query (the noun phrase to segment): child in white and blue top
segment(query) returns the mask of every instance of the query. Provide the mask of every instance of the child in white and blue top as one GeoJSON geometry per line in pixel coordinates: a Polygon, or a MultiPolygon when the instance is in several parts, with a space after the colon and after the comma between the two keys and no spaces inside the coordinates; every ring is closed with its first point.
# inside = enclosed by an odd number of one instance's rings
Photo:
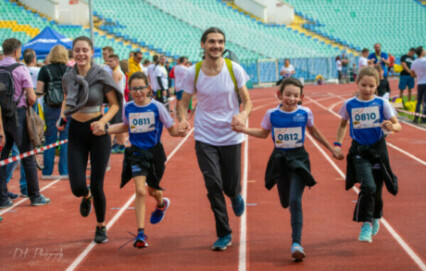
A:
{"type": "Polygon", "coordinates": [[[122,188],[129,180],[133,178],[136,187],[135,198],[135,207],[138,229],[138,234],[134,243],[134,247],[141,248],[148,246],[147,238],[144,232],[145,206],[145,199],[146,195],[145,182],[148,186],[148,194],[157,200],[157,207],[151,215],[150,223],[154,224],[159,223],[164,217],[166,211],[170,204],[170,199],[163,197],[162,189],[159,184],[165,169],[166,156],[161,141],[161,137],[164,126],[172,136],[178,136],[177,130],[172,118],[163,104],[150,98],[150,94],[151,90],[146,75],[141,72],[135,72],[129,79],[129,89],[134,100],[124,105],[123,114],[123,123],[113,125],[107,129],[107,133],[114,134],[128,132],[131,146],[125,149],[121,185],[122,188]]]}
{"type": "Polygon", "coordinates": [[[343,159],[343,155],[333,149],[326,139],[314,125],[314,118],[310,109],[299,104],[303,98],[303,85],[298,79],[292,78],[288,78],[283,81],[277,94],[278,98],[281,100],[281,104],[276,108],[271,109],[266,112],[261,124],[261,128],[252,128],[238,127],[238,131],[257,137],[265,138],[272,132],[272,140],[274,144],[274,149],[269,160],[265,176],[265,185],[267,189],[271,189],[276,183],[282,207],[286,208],[290,206],[292,233],[292,245],[291,250],[292,256],[295,261],[300,261],[306,256],[301,245],[301,236],[303,221],[302,204],[302,196],[305,186],[311,187],[316,183],[310,172],[310,165],[308,153],[304,150],[305,134],[306,127],[312,135],[312,136],[333,153],[336,159],[343,159]]]}
{"type": "Polygon", "coordinates": [[[390,167],[385,138],[386,134],[393,132],[399,132],[401,127],[396,117],[396,113],[387,100],[376,96],[374,94],[379,83],[379,75],[376,69],[372,67],[365,67],[360,72],[357,78],[358,96],[345,101],[339,112],[342,118],[337,133],[336,146],[336,150],[340,150],[348,122],[350,123],[350,136],[353,140],[347,158],[346,189],[350,189],[356,182],[360,182],[360,191],[352,220],[363,223],[361,229],[358,240],[364,242],[372,242],[372,236],[378,233],[379,227],[379,220],[382,216],[383,203],[382,196],[382,188],[384,183],[391,194],[396,195],[398,190],[397,179],[390,167]]]}

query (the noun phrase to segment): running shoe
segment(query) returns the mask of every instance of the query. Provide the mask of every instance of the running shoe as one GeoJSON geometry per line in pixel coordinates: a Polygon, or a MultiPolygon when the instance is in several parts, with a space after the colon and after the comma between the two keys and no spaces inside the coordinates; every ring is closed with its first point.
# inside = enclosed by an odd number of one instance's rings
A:
{"type": "Polygon", "coordinates": [[[50,199],[45,197],[44,196],[40,194],[38,197],[31,199],[31,206],[39,206],[46,205],[50,203],[50,199]]]}
{"type": "MultiPolygon", "coordinates": [[[[91,204],[93,196],[91,194],[89,198],[87,198],[83,197],[80,206],[80,213],[83,217],[87,217],[90,213],[92,209],[92,204],[91,204]]],[[[90,190],[90,186],[88,186],[89,192],[90,190]]]]}
{"type": "Polygon", "coordinates": [[[19,197],[19,195],[11,192],[8,192],[8,195],[9,199],[15,199],[19,197]]]}
{"type": "Polygon", "coordinates": [[[373,226],[372,230],[372,234],[373,236],[377,234],[380,228],[380,219],[373,219],[373,221],[372,226],[373,226]]]}
{"type": "Polygon", "coordinates": [[[217,251],[223,251],[227,249],[227,247],[232,245],[232,239],[231,234],[229,234],[223,237],[219,237],[215,242],[212,247],[212,250],[217,251]]]}
{"type": "Polygon", "coordinates": [[[161,208],[156,207],[155,211],[151,213],[150,223],[152,224],[156,224],[162,221],[168,208],[170,204],[170,200],[167,198],[163,198],[163,203],[165,205],[161,208]]]}
{"type": "Polygon", "coordinates": [[[244,213],[245,207],[245,203],[243,198],[240,193],[239,195],[232,199],[232,207],[234,212],[237,217],[239,217],[244,213]]]}
{"type": "Polygon", "coordinates": [[[102,227],[97,226],[96,229],[95,235],[94,242],[99,243],[104,243],[108,241],[106,230],[106,227],[104,226],[100,226],[102,227]]]}
{"type": "Polygon", "coordinates": [[[8,197],[6,201],[0,201],[0,209],[4,209],[12,206],[13,204],[13,203],[8,197]]]}
{"type": "Polygon", "coordinates": [[[147,239],[149,238],[145,235],[143,231],[140,231],[137,236],[133,245],[135,248],[139,248],[140,249],[146,247],[148,247],[147,239]]]}
{"type": "Polygon", "coordinates": [[[293,243],[291,249],[292,256],[294,261],[299,262],[297,261],[302,261],[306,256],[304,252],[304,251],[303,247],[299,244],[297,243],[293,243]]]}
{"type": "Polygon", "coordinates": [[[369,222],[364,222],[362,225],[358,240],[362,242],[372,242],[372,224],[369,222]]]}

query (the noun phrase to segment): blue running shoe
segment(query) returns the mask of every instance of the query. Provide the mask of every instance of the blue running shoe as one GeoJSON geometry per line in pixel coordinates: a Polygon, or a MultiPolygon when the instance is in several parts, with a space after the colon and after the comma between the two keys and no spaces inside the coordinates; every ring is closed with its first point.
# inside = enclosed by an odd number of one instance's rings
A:
{"type": "Polygon", "coordinates": [[[212,250],[219,251],[223,251],[227,249],[227,247],[232,245],[232,239],[231,234],[229,234],[223,237],[218,238],[218,240],[213,244],[212,249],[212,250]]]}
{"type": "Polygon", "coordinates": [[[380,228],[380,219],[373,219],[372,227],[373,225],[372,234],[373,236],[377,234],[380,228]]]}
{"type": "Polygon", "coordinates": [[[137,236],[133,245],[135,248],[139,248],[140,249],[146,247],[148,247],[147,239],[149,238],[145,235],[143,231],[140,231],[137,236]]]}
{"type": "Polygon", "coordinates": [[[364,222],[362,225],[358,240],[362,242],[372,242],[372,224],[369,222],[364,222]]]}
{"type": "Polygon", "coordinates": [[[150,223],[152,224],[156,224],[162,221],[168,208],[170,204],[170,200],[167,198],[163,198],[163,202],[164,204],[163,208],[159,209],[161,208],[156,207],[155,211],[151,213],[150,223]]]}
{"type": "Polygon", "coordinates": [[[30,198],[31,204],[31,206],[39,206],[46,205],[50,203],[50,199],[45,197],[44,196],[40,194],[38,197],[31,199],[30,198]]]}
{"type": "Polygon", "coordinates": [[[245,207],[245,203],[243,198],[240,193],[239,195],[232,199],[232,204],[233,210],[236,216],[239,217],[244,213],[245,207]]]}
{"type": "Polygon", "coordinates": [[[292,256],[294,261],[299,262],[297,261],[302,261],[306,256],[304,252],[303,248],[300,244],[296,243],[293,243],[291,249],[292,256]]]}

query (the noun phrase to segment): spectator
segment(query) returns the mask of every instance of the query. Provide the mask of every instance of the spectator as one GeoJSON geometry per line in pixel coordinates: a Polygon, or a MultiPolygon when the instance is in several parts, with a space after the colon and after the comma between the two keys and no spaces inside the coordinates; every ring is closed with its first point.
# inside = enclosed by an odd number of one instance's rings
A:
{"type": "MultiPolygon", "coordinates": [[[[423,109],[423,115],[426,115],[426,106],[425,102],[426,98],[426,54],[422,46],[416,48],[417,59],[412,63],[411,68],[411,73],[412,77],[417,78],[417,96],[416,113],[420,113],[421,106],[423,109]]],[[[426,117],[423,116],[421,120],[422,123],[426,123],[426,117]]],[[[414,123],[417,123],[419,118],[417,115],[414,119],[414,123]]]]}
{"type": "Polygon", "coordinates": [[[120,68],[121,70],[124,74],[126,78],[126,84],[124,90],[124,97],[126,101],[127,102],[128,102],[130,97],[129,97],[128,80],[129,79],[127,75],[129,71],[129,69],[128,60],[121,60],[120,63],[120,68]]]}
{"type": "Polygon", "coordinates": [[[388,76],[394,75],[394,70],[393,70],[395,59],[395,58],[392,54],[388,53],[389,60],[389,64],[388,68],[389,72],[388,71],[388,76]]]}
{"type": "Polygon", "coordinates": [[[129,58],[129,71],[127,75],[130,78],[131,75],[136,72],[141,71],[142,71],[141,65],[140,64],[143,58],[142,52],[138,51],[137,50],[134,54],[132,58],[129,58]]]}
{"type": "Polygon", "coordinates": [[[349,82],[348,76],[349,68],[349,60],[343,51],[341,59],[342,67],[342,78],[346,84],[347,83],[349,82]]]}
{"type": "Polygon", "coordinates": [[[74,66],[75,62],[72,51],[72,49],[68,49],[67,52],[68,50],[68,59],[69,59],[67,63],[67,67],[68,66],[72,68],[74,66]]]}
{"type": "MultiPolygon", "coordinates": [[[[18,64],[21,54],[21,43],[18,39],[11,38],[4,41],[2,46],[5,57],[0,63],[0,66],[15,66],[12,72],[15,90],[14,99],[17,103],[17,108],[13,118],[9,118],[3,117],[4,123],[4,130],[6,142],[0,157],[1,160],[7,159],[14,143],[18,146],[19,151],[23,153],[33,149],[26,127],[26,110],[27,106],[31,106],[35,103],[36,98],[30,74],[26,67],[18,64]],[[24,96],[24,91],[27,97],[24,96]]],[[[36,206],[44,205],[50,203],[50,199],[40,194],[38,181],[36,161],[34,156],[30,156],[22,159],[21,163],[24,168],[27,181],[27,188],[31,203],[31,205],[36,206]]],[[[12,206],[13,202],[8,198],[8,194],[5,171],[6,167],[0,167],[0,209],[12,206]]]]}
{"type": "MultiPolygon", "coordinates": [[[[169,61],[166,58],[165,68],[167,72],[167,77],[169,89],[172,87],[172,79],[169,75],[172,69],[172,67],[169,61]]],[[[169,91],[167,94],[168,98],[169,96],[169,91]]]]}
{"type": "MultiPolygon", "coordinates": [[[[112,77],[116,83],[119,88],[121,94],[124,95],[124,91],[126,86],[126,77],[120,67],[119,60],[119,55],[110,55],[108,63],[109,67],[113,70],[112,77]]],[[[117,141],[113,145],[111,149],[111,153],[124,153],[125,146],[125,142],[128,135],[127,133],[120,133],[116,135],[111,135],[111,142],[113,142],[115,136],[115,141],[117,141]]],[[[119,104],[119,109],[115,116],[111,119],[110,124],[117,124],[123,122],[122,118],[124,101],[123,99],[123,103],[119,104]]]]}
{"type": "Polygon", "coordinates": [[[377,70],[379,77],[379,83],[376,90],[376,95],[380,96],[378,97],[383,97],[384,99],[389,100],[389,98],[391,91],[389,83],[387,79],[388,78],[385,78],[383,74],[384,72],[381,66],[377,66],[373,67],[377,70]]]}
{"type": "Polygon", "coordinates": [[[400,74],[400,79],[398,87],[400,91],[400,97],[402,100],[404,91],[408,86],[408,101],[411,101],[412,97],[412,90],[414,87],[415,81],[414,77],[411,76],[411,67],[412,63],[414,60],[414,55],[416,51],[416,49],[414,48],[410,48],[409,52],[401,57],[401,65],[403,69],[401,73],[400,74]]]}
{"type": "Polygon", "coordinates": [[[102,55],[104,63],[102,66],[107,72],[108,74],[112,75],[112,71],[108,64],[109,58],[110,55],[114,54],[114,50],[113,48],[109,46],[106,46],[102,48],[102,55]]]}
{"type": "Polygon", "coordinates": [[[134,51],[130,51],[129,54],[129,59],[133,58],[134,56],[134,51]]]}
{"type": "MultiPolygon", "coordinates": [[[[49,56],[51,64],[46,65],[41,68],[38,78],[36,91],[44,94],[43,101],[43,110],[45,118],[46,127],[45,134],[45,144],[48,145],[54,143],[58,140],[64,140],[68,138],[68,124],[64,130],[59,132],[55,124],[60,117],[62,101],[52,101],[48,98],[51,91],[58,91],[58,89],[53,89],[48,86],[62,81],[62,78],[69,68],[66,64],[68,63],[68,51],[61,45],[57,45],[51,49],[49,56]]],[[[44,167],[42,171],[42,179],[47,179],[52,175],[55,162],[55,149],[53,148],[44,151],[43,155],[44,159],[44,167]]],[[[68,144],[64,144],[60,146],[58,167],[60,176],[67,178],[68,173],[67,158],[68,144]]],[[[62,92],[63,88],[61,84],[60,91],[62,92]]]]}
{"type": "Polygon", "coordinates": [[[368,66],[373,63],[372,62],[371,60],[368,60],[369,50],[366,48],[364,48],[361,53],[361,56],[359,57],[358,64],[358,70],[360,70],[364,67],[368,66]]]}
{"type": "Polygon", "coordinates": [[[144,74],[148,76],[148,67],[151,63],[149,59],[145,59],[142,66],[142,72],[144,72],[144,74]]]}
{"type": "Polygon", "coordinates": [[[156,79],[157,85],[156,83],[157,88],[153,90],[155,96],[158,101],[163,103],[164,105],[167,101],[167,95],[169,86],[168,81],[168,73],[165,66],[166,61],[166,57],[163,55],[161,56],[160,56],[158,65],[155,66],[155,69],[154,74],[156,79]]]}
{"type": "Polygon", "coordinates": [[[181,56],[178,60],[178,64],[174,67],[175,85],[175,90],[177,102],[177,106],[178,108],[181,99],[182,99],[184,83],[185,76],[188,70],[187,66],[186,68],[187,57],[183,56],[181,56]]]}
{"type": "Polygon", "coordinates": [[[336,68],[338,75],[338,80],[340,84],[342,81],[342,63],[340,59],[340,56],[337,56],[336,59],[336,68]]]}
{"type": "Polygon", "coordinates": [[[372,64],[375,66],[380,65],[382,68],[384,72],[384,77],[388,77],[388,73],[387,66],[391,65],[390,64],[388,57],[389,58],[387,53],[381,51],[381,45],[380,43],[376,43],[374,46],[375,52],[370,53],[368,57],[369,60],[372,60],[372,64]]]}
{"type": "Polygon", "coordinates": [[[353,63],[351,71],[352,73],[351,81],[356,81],[356,79],[358,72],[358,68],[357,68],[355,63],[353,63]]]}
{"type": "Polygon", "coordinates": [[[159,56],[158,55],[154,55],[153,57],[153,61],[152,62],[147,68],[149,84],[151,85],[152,90],[156,90],[157,88],[156,80],[155,75],[155,68],[158,63],[159,56]]]}
{"type": "Polygon", "coordinates": [[[289,63],[291,62],[290,61],[287,57],[284,61],[284,65],[281,69],[280,71],[280,75],[284,78],[281,79],[284,80],[286,78],[288,78],[295,74],[295,70],[293,65],[289,63]]]}
{"type": "Polygon", "coordinates": [[[24,61],[30,73],[34,88],[37,84],[37,81],[38,75],[40,71],[40,67],[38,67],[36,66],[37,62],[37,60],[36,56],[34,52],[29,51],[29,52],[24,53],[24,61]]]}
{"type": "Polygon", "coordinates": [[[212,246],[212,250],[226,250],[231,243],[231,235],[232,231],[230,227],[224,193],[231,199],[234,212],[236,216],[241,216],[245,209],[244,199],[241,195],[241,143],[245,140],[243,135],[232,130],[237,127],[245,125],[252,108],[250,97],[246,87],[249,77],[242,67],[236,62],[227,61],[222,57],[225,45],[225,35],[220,29],[212,27],[203,32],[201,39],[201,46],[204,51],[204,59],[199,65],[197,81],[195,79],[197,71],[196,66],[192,66],[188,71],[184,81],[184,91],[178,111],[179,122],[178,131],[183,135],[188,133],[190,127],[187,118],[187,110],[191,96],[196,93],[199,98],[194,122],[196,146],[196,153],[200,169],[203,174],[211,207],[215,217],[217,240],[212,246]],[[232,69],[235,78],[236,86],[231,78],[231,72],[227,69],[232,69]],[[241,98],[242,104],[242,112],[238,100],[238,94],[241,98]]]}

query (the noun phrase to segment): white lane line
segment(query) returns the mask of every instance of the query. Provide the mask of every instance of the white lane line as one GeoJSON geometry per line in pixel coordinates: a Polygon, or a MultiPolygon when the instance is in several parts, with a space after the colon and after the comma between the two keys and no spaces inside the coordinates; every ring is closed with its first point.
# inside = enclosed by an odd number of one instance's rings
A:
{"type": "MultiPolygon", "coordinates": [[[[392,148],[411,158],[416,161],[423,165],[426,165],[426,162],[423,160],[402,149],[388,142],[387,141],[387,145],[392,148]]],[[[317,105],[327,111],[331,113],[337,117],[340,118],[340,115],[339,115],[335,112],[331,110],[330,110],[310,97],[305,97],[310,100],[317,105]]]]}
{"type": "MultiPolygon", "coordinates": [[[[20,205],[21,204],[26,201],[30,199],[28,198],[24,198],[17,202],[12,205],[12,206],[1,211],[0,214],[1,215],[20,205]]],[[[55,184],[60,181],[61,181],[61,179],[57,179],[57,180],[51,182],[47,185],[43,187],[40,191],[41,192],[47,189],[55,184]]]]}
{"type": "MultiPolygon", "coordinates": [[[[246,204],[246,209],[242,216],[241,215],[240,235],[239,258],[239,271],[246,271],[246,264],[247,258],[246,254],[247,246],[247,206],[246,204]]],[[[248,163],[248,137],[249,136],[245,135],[244,150],[244,161],[243,176],[242,193],[245,203],[247,203],[247,197],[248,163]]],[[[248,119],[247,121],[247,127],[248,125],[248,119]]]]}
{"type": "Polygon", "coordinates": [[[342,101],[339,101],[333,104],[329,107],[328,106],[328,110],[332,110],[331,111],[335,108],[334,107],[342,103],[342,101]]]}
{"type": "MultiPolygon", "coordinates": [[[[70,264],[66,270],[68,271],[75,270],[75,269],[84,259],[89,253],[96,245],[96,244],[93,240],[76,259],[70,264]]],[[[106,226],[107,229],[111,229],[115,223],[134,200],[135,199],[135,195],[133,194],[129,199],[114,216],[106,226]]],[[[177,151],[182,146],[192,133],[195,129],[193,127],[188,134],[186,136],[175,148],[170,154],[167,158],[166,164],[169,160],[170,160],[177,151]]]]}
{"type": "MultiPolygon", "coordinates": [[[[381,219],[382,223],[391,235],[402,248],[410,257],[417,265],[421,270],[426,271],[426,264],[422,260],[410,247],[394,229],[387,221],[383,216],[381,219]]],[[[347,179],[345,175],[340,169],[337,165],[327,154],[318,144],[312,137],[312,136],[307,133],[306,134],[309,139],[314,145],[321,153],[332,166],[339,174],[343,179],[347,179]]],[[[358,188],[354,186],[353,189],[358,195],[360,191],[358,188]]]]}

